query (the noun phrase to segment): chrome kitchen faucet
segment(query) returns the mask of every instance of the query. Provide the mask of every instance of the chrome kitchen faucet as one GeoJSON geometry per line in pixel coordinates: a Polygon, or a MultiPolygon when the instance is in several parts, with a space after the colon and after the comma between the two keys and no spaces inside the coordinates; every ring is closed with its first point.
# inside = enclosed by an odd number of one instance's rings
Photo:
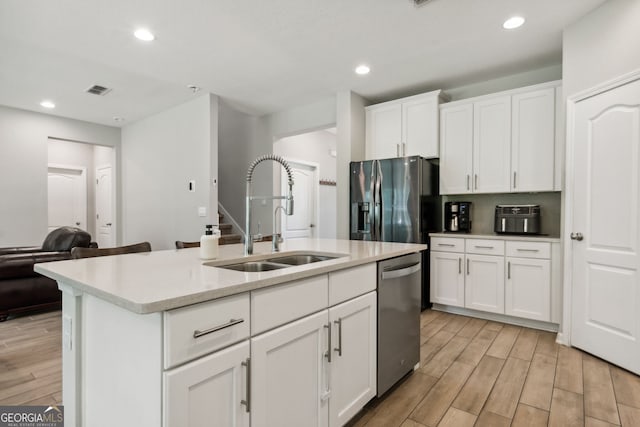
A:
{"type": "MultiPolygon", "coordinates": [[[[286,206],[285,211],[286,215],[293,215],[294,207],[292,189],[294,182],[290,165],[280,156],[270,154],[259,157],[251,163],[248,169],[246,177],[246,190],[245,235],[244,255],[251,255],[253,252],[253,237],[250,230],[251,224],[251,200],[277,200],[281,199],[286,200],[286,206]],[[271,160],[280,163],[286,171],[288,176],[288,184],[289,188],[288,195],[284,196],[252,196],[252,177],[254,169],[257,165],[266,160],[271,160]]],[[[275,235],[273,238],[277,238],[275,235]]]]}

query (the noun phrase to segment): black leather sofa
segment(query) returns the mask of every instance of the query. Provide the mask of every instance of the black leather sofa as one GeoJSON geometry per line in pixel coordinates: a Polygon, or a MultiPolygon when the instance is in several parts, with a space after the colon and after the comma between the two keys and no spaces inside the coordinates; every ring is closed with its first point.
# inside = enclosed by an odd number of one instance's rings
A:
{"type": "Polygon", "coordinates": [[[96,243],[91,243],[91,235],[85,231],[74,227],[61,227],[49,233],[41,247],[20,247],[0,248],[0,321],[6,320],[9,315],[40,310],[57,309],[61,307],[61,294],[55,281],[39,274],[34,271],[34,263],[71,259],[72,247],[97,247],[96,243]]]}

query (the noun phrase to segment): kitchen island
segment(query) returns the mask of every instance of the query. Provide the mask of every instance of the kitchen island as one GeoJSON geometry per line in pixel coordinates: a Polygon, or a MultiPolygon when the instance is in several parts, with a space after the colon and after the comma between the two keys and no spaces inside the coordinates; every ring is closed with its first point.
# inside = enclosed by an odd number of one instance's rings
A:
{"type": "Polygon", "coordinates": [[[198,248],[162,251],[38,264],[35,271],[57,280],[63,293],[63,401],[68,426],[160,426],[199,425],[196,419],[215,419],[223,425],[245,426],[290,425],[304,419],[304,425],[343,425],[376,393],[376,262],[426,249],[425,245],[322,239],[298,239],[284,242],[280,253],[272,254],[270,243],[255,243],[253,256],[243,257],[243,245],[220,246],[220,256],[213,262],[200,261],[198,248]],[[301,252],[328,255],[336,258],[267,271],[248,272],[225,269],[219,265],[268,259],[301,252]]]}

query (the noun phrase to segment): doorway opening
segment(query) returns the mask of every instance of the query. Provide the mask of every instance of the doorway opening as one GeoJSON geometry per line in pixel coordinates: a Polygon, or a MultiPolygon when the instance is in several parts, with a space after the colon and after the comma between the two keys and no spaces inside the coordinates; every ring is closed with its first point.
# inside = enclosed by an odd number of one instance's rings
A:
{"type": "Polygon", "coordinates": [[[71,226],[80,228],[91,234],[92,240],[97,242],[100,248],[116,246],[116,200],[114,176],[115,164],[115,149],[110,147],[53,138],[48,138],[48,231],[63,226],[71,226]]]}
{"type": "MultiPolygon", "coordinates": [[[[336,207],[337,203],[336,172],[336,127],[331,127],[277,139],[273,146],[273,153],[281,156],[291,164],[294,175],[294,215],[289,217],[285,216],[274,218],[279,222],[284,238],[290,238],[301,237],[336,238],[337,233],[336,226],[337,218],[336,207]]],[[[276,177],[275,188],[282,194],[286,194],[282,185],[283,180],[279,172],[276,177]]]]}

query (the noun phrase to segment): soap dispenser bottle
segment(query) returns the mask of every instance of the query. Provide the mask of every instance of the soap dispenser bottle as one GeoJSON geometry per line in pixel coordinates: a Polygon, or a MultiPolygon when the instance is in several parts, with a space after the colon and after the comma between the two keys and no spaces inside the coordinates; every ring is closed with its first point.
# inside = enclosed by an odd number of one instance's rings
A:
{"type": "Polygon", "coordinates": [[[200,258],[207,260],[214,259],[218,257],[218,246],[219,232],[214,234],[213,225],[206,225],[206,229],[205,234],[201,236],[200,243],[200,258]]]}

